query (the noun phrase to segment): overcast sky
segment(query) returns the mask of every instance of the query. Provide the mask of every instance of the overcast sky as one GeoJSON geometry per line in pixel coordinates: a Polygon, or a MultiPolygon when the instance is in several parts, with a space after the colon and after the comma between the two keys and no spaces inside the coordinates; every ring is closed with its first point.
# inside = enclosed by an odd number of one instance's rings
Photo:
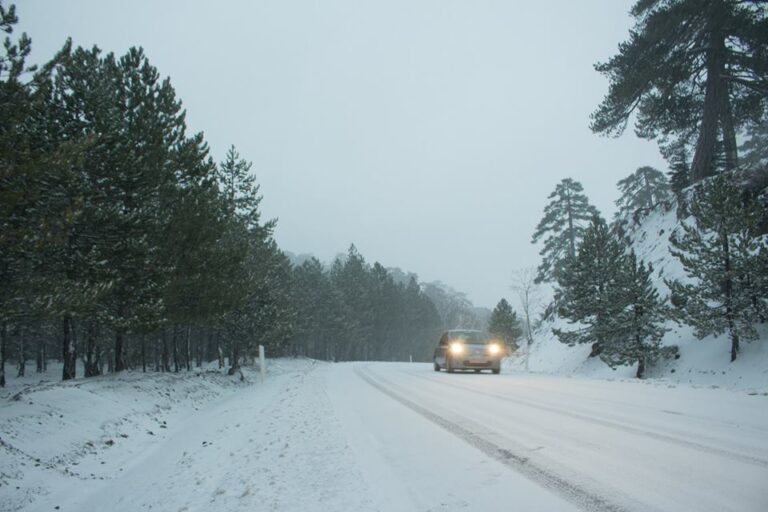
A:
{"type": "Polygon", "coordinates": [[[281,248],[297,253],[310,252],[327,261],[354,242],[367,260],[417,273],[423,281],[440,280],[465,293],[479,306],[493,307],[502,296],[511,297],[510,282],[513,269],[539,264],[538,249],[529,242],[549,194],[560,179],[570,176],[582,182],[591,201],[605,214],[612,215],[617,181],[644,164],[666,169],[655,144],[637,139],[630,130],[620,139],[601,138],[589,132],[589,117],[607,90],[607,82],[592,65],[613,55],[631,26],[630,0],[558,0],[520,2],[505,0],[299,0],[199,2],[195,1],[21,0],[16,2],[21,28],[33,38],[33,62],[46,61],[69,35],[77,46],[97,46],[121,55],[131,46],[141,46],[162,75],[168,76],[187,109],[190,131],[203,131],[218,162],[232,143],[250,161],[262,187],[264,216],[279,218],[275,236],[281,248]]]}

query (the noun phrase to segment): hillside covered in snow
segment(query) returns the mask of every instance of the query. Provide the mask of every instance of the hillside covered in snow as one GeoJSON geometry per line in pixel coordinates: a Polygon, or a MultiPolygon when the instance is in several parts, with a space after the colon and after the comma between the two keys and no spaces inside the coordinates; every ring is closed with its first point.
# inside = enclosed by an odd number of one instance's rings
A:
{"type": "MultiPolygon", "coordinates": [[[[741,389],[762,393],[768,390],[768,325],[757,325],[759,339],[741,343],[739,357],[730,363],[730,341],[727,334],[697,339],[691,326],[669,320],[666,324],[667,331],[662,340],[662,345],[679,347],[679,358],[664,360],[648,368],[646,377],[689,384],[741,389]]],[[[637,365],[619,367],[612,369],[596,357],[590,357],[590,344],[569,346],[559,341],[552,329],[565,329],[572,325],[566,320],[555,315],[540,324],[529,354],[523,349],[508,363],[510,369],[527,369],[531,371],[564,375],[591,376],[601,378],[632,379],[635,375],[637,365]]],[[[688,278],[679,260],[669,251],[671,235],[681,229],[674,204],[669,207],[660,206],[636,222],[630,219],[626,224],[630,245],[639,259],[652,264],[654,271],[654,283],[661,296],[670,299],[670,290],[665,281],[678,280],[685,282],[688,278]]]]}

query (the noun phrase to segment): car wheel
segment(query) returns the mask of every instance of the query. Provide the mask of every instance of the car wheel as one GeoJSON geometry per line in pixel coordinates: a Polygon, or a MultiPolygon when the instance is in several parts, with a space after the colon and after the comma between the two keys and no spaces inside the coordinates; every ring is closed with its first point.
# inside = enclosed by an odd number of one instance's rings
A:
{"type": "Polygon", "coordinates": [[[434,370],[435,372],[439,372],[440,371],[440,367],[438,363],[436,362],[434,362],[434,370]]]}
{"type": "Polygon", "coordinates": [[[454,369],[451,363],[451,362],[450,358],[446,358],[446,371],[449,373],[454,373],[454,369]]]}
{"type": "Polygon", "coordinates": [[[495,374],[499,374],[500,372],[500,368],[494,368],[493,370],[492,368],[492,373],[495,374]]]}

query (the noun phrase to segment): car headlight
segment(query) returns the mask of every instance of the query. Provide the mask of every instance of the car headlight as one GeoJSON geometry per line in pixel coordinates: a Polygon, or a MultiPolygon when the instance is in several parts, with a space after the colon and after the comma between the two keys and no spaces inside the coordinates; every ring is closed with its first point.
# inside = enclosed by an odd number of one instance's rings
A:
{"type": "Polygon", "coordinates": [[[458,355],[464,352],[464,346],[460,343],[452,343],[450,346],[450,352],[455,355],[458,355]]]}
{"type": "Polygon", "coordinates": [[[489,354],[494,355],[496,355],[500,353],[501,349],[500,345],[495,343],[493,343],[488,345],[488,350],[489,354]]]}

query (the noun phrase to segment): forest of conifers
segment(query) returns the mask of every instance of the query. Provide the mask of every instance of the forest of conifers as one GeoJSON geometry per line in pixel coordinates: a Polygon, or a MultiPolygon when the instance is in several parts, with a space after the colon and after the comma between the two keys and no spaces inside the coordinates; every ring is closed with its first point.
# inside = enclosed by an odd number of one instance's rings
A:
{"type": "MultiPolygon", "coordinates": [[[[122,57],[66,44],[51,60],[38,68],[27,64],[32,40],[12,33],[17,20],[15,7],[2,8],[1,29],[11,35],[0,59],[0,282],[0,369],[12,360],[23,375],[27,361],[37,360],[37,371],[44,370],[48,357],[63,360],[63,379],[73,378],[80,366],[87,377],[128,368],[174,372],[215,360],[234,369],[263,344],[271,356],[287,354],[334,360],[365,359],[427,359],[444,323],[460,319],[442,317],[415,279],[396,281],[381,264],[369,265],[352,245],[347,254],[326,267],[314,258],[294,266],[272,239],[276,221],[261,219],[260,195],[250,164],[231,147],[222,163],[213,162],[202,134],[188,133],[182,104],[168,79],[163,79],[140,48],[132,48],[122,57]]],[[[469,319],[467,304],[459,302],[459,312],[469,319]]]]}

